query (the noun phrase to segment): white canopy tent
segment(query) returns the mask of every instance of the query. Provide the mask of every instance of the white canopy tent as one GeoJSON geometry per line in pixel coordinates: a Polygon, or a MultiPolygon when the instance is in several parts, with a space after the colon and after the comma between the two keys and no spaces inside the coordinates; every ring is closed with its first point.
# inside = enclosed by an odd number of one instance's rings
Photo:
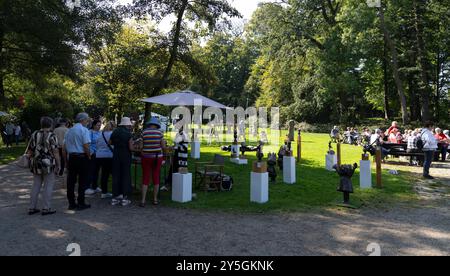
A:
{"type": "Polygon", "coordinates": [[[192,91],[186,90],[185,91],[181,91],[169,94],[154,97],[141,100],[145,103],[159,104],[167,106],[194,106],[201,101],[202,106],[207,107],[214,107],[222,109],[231,109],[226,106],[208,98],[192,91]]]}

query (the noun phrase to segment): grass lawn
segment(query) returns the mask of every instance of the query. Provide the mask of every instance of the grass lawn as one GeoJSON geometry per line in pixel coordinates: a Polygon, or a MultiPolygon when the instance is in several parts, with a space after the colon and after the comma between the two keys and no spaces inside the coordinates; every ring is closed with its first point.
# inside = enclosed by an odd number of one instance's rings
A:
{"type": "Polygon", "coordinates": [[[0,165],[8,164],[9,163],[16,160],[19,156],[23,155],[25,150],[25,144],[21,143],[17,146],[14,145],[12,148],[5,148],[0,142],[0,165]]]}
{"type": "MultiPolygon", "coordinates": [[[[197,198],[192,202],[185,204],[172,203],[170,193],[161,193],[163,205],[175,207],[205,210],[218,210],[236,212],[250,212],[254,213],[271,211],[280,212],[300,211],[315,208],[323,208],[334,207],[342,201],[342,194],[336,191],[339,180],[338,175],[334,172],[325,171],[325,155],[328,149],[329,136],[325,134],[302,134],[302,161],[297,167],[297,183],[293,185],[283,184],[281,171],[277,170],[278,175],[276,183],[270,184],[269,203],[261,205],[261,204],[250,203],[250,175],[253,161],[256,161],[256,153],[248,153],[249,164],[245,166],[240,166],[230,163],[228,158],[225,167],[225,174],[232,176],[234,180],[234,186],[232,192],[211,192],[195,191],[197,198]]],[[[400,175],[395,176],[389,174],[387,170],[383,170],[383,179],[384,189],[359,190],[359,169],[355,175],[353,181],[355,192],[351,197],[352,204],[358,207],[381,207],[395,203],[406,203],[413,202],[416,198],[413,191],[411,175],[399,168],[400,175]]],[[[361,147],[342,145],[343,164],[359,163],[362,152],[361,147]]],[[[213,146],[202,145],[200,161],[212,161],[214,154],[218,153],[228,157],[229,153],[222,152],[219,145],[213,146]]],[[[194,171],[195,160],[189,160],[190,173],[194,171]]],[[[275,152],[275,148],[265,147],[265,157],[269,151],[275,152]]],[[[138,168],[138,189],[140,180],[140,168],[138,168]]],[[[374,174],[373,183],[376,183],[374,174]]],[[[292,144],[296,151],[296,145],[292,144]]]]}

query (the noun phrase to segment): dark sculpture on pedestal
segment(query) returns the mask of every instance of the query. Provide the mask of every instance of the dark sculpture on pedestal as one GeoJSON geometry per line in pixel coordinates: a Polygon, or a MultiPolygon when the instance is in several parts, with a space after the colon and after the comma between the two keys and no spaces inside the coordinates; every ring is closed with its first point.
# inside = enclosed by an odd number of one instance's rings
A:
{"type": "Polygon", "coordinates": [[[258,146],[257,149],[257,156],[256,154],[259,163],[263,162],[262,161],[262,157],[263,159],[264,155],[262,151],[262,149],[263,145],[264,145],[262,141],[260,141],[258,146]]]}
{"type": "Polygon", "coordinates": [[[352,166],[353,165],[340,165],[342,166],[335,165],[334,168],[338,174],[341,178],[340,180],[340,184],[337,190],[338,191],[343,193],[344,195],[344,204],[348,205],[350,202],[350,194],[354,192],[352,183],[351,179],[354,174],[355,170],[359,167],[356,163],[352,166]]]}
{"type": "Polygon", "coordinates": [[[272,153],[268,155],[268,163],[267,161],[268,166],[268,170],[269,176],[271,180],[271,182],[275,182],[277,177],[276,167],[277,161],[277,157],[275,153],[272,153]]]}

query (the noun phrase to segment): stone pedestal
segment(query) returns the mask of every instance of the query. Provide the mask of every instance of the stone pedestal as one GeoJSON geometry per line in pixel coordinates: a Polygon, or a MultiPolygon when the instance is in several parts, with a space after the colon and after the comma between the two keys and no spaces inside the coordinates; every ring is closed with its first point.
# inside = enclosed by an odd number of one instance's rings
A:
{"type": "Polygon", "coordinates": [[[327,154],[326,157],[326,170],[330,171],[334,171],[336,169],[332,168],[336,165],[337,165],[337,155],[333,154],[327,154]]]}
{"type": "Polygon", "coordinates": [[[184,203],[192,201],[192,175],[191,173],[185,174],[175,173],[174,175],[173,173],[172,195],[172,201],[182,203],[184,203]]]}
{"type": "Polygon", "coordinates": [[[253,202],[263,204],[268,202],[269,200],[269,174],[267,173],[258,173],[252,172],[251,175],[251,191],[250,189],[251,196],[250,201],[253,202]]]}
{"type": "Polygon", "coordinates": [[[361,160],[360,163],[360,188],[363,189],[371,189],[372,187],[372,180],[371,161],[369,160],[361,160]]]}
{"type": "Polygon", "coordinates": [[[290,156],[284,156],[283,159],[283,179],[284,183],[289,184],[295,184],[296,182],[296,167],[295,165],[296,161],[294,157],[290,156]]]}
{"type": "Polygon", "coordinates": [[[196,159],[200,159],[200,149],[201,145],[200,142],[192,142],[191,145],[191,158],[196,159]]]}

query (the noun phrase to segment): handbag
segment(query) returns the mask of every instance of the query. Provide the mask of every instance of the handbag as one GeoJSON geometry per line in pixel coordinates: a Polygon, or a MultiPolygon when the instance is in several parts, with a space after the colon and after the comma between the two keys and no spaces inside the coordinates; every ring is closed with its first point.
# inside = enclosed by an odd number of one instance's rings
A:
{"type": "Polygon", "coordinates": [[[19,158],[17,164],[18,167],[25,168],[27,169],[30,168],[30,159],[27,153],[29,149],[29,143],[25,151],[25,153],[21,156],[19,158]]]}

